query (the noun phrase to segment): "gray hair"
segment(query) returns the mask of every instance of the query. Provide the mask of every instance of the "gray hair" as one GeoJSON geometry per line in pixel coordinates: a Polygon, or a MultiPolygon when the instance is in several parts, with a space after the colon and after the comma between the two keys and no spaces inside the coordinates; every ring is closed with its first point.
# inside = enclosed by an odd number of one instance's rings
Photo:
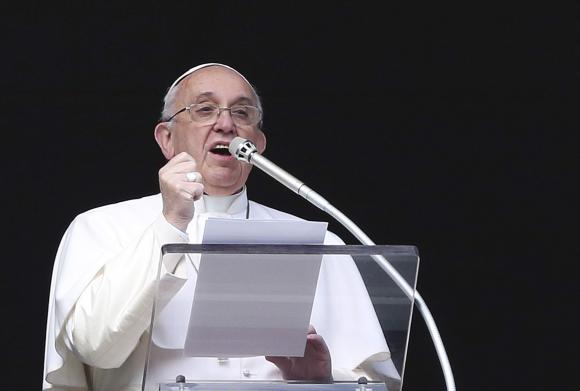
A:
{"type": "MultiPolygon", "coordinates": [[[[160,121],[165,122],[171,117],[176,110],[175,107],[175,102],[181,87],[180,82],[199,69],[210,66],[221,66],[233,71],[245,80],[250,87],[252,95],[256,103],[256,105],[262,114],[263,118],[263,111],[261,99],[254,85],[249,82],[242,74],[233,68],[223,64],[215,63],[207,63],[191,68],[174,81],[172,85],[168,89],[163,99],[164,104],[161,113],[160,121]]],[[[261,129],[263,120],[261,120],[257,127],[261,129]]]]}

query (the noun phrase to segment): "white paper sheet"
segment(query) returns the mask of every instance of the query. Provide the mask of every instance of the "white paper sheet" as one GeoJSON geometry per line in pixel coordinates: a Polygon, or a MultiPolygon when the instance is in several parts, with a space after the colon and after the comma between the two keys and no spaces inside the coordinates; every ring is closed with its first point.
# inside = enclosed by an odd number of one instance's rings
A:
{"type": "MultiPolygon", "coordinates": [[[[193,357],[242,357],[268,355],[289,356],[303,356],[322,255],[240,255],[204,254],[201,258],[195,292],[184,350],[185,355],[193,357]]],[[[327,223],[296,220],[256,220],[209,219],[206,224],[202,243],[291,244],[323,244],[327,223]]]]}
{"type": "Polygon", "coordinates": [[[299,220],[254,220],[211,218],[206,221],[202,243],[207,244],[226,244],[230,243],[247,244],[322,244],[325,236],[328,224],[325,222],[319,222],[299,220]]]}

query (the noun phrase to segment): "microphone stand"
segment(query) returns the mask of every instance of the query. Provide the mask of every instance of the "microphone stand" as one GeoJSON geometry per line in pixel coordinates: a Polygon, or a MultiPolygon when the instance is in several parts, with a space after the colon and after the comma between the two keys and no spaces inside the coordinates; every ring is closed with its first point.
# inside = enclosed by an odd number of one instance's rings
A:
{"type": "MultiPolygon", "coordinates": [[[[254,144],[250,141],[236,136],[231,142],[229,148],[230,153],[238,159],[257,167],[275,179],[294,192],[301,196],[320,209],[327,213],[340,223],[364,245],[376,245],[373,241],[350,219],[321,196],[302,182],[260,154],[254,144]]],[[[410,300],[414,300],[416,306],[423,317],[431,337],[442,368],[447,390],[452,391],[456,390],[453,374],[445,348],[433,317],[424,300],[417,290],[413,289],[387,260],[381,255],[371,255],[377,263],[394,281],[410,300]]]]}

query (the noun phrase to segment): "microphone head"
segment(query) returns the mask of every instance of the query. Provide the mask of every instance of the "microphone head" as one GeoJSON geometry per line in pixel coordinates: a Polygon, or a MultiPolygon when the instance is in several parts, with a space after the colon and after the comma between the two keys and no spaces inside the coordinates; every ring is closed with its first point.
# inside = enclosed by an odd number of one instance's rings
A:
{"type": "Polygon", "coordinates": [[[248,141],[248,140],[241,137],[235,137],[230,143],[228,149],[231,155],[238,157],[237,156],[237,151],[240,145],[241,144],[246,141],[248,141]]]}
{"type": "Polygon", "coordinates": [[[251,157],[252,154],[257,152],[256,146],[249,140],[239,137],[235,137],[230,143],[228,149],[231,155],[235,156],[239,160],[245,161],[246,163],[250,163],[251,157]]]}

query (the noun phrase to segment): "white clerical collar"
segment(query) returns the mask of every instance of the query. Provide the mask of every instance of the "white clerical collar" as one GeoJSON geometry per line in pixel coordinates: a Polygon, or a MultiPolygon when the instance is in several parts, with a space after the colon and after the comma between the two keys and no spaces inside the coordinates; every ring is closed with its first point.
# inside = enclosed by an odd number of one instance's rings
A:
{"type": "Polygon", "coordinates": [[[225,196],[213,196],[205,194],[197,201],[195,203],[195,209],[198,214],[206,213],[215,213],[233,215],[244,213],[247,207],[247,196],[246,187],[244,186],[242,190],[236,194],[225,196]]]}

